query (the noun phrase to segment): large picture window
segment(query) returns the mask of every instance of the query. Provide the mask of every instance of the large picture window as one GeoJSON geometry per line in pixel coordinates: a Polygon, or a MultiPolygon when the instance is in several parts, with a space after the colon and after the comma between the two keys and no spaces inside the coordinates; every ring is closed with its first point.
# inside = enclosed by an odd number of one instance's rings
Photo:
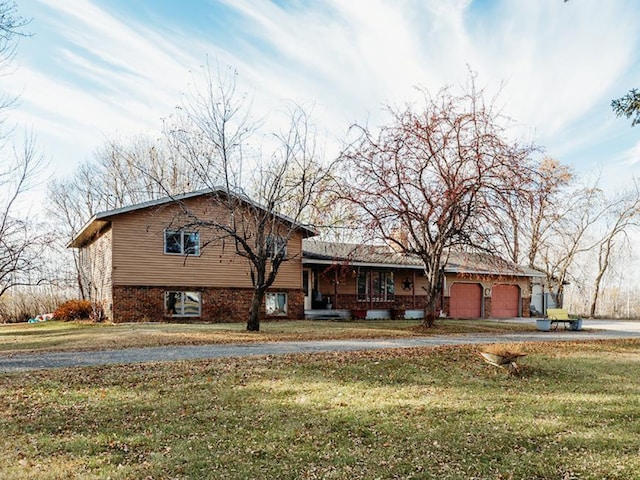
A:
{"type": "Polygon", "coordinates": [[[164,250],[165,254],[192,255],[200,255],[200,243],[199,232],[192,232],[181,230],[165,230],[164,235],[164,250]]]}
{"type": "Polygon", "coordinates": [[[200,292],[186,291],[167,291],[165,294],[165,314],[180,317],[199,317],[201,314],[201,296],[200,292]]]}
{"type": "Polygon", "coordinates": [[[392,271],[384,271],[368,270],[359,272],[357,280],[357,289],[358,301],[388,302],[394,300],[395,289],[394,274],[392,271]]]}
{"type": "Polygon", "coordinates": [[[265,309],[267,315],[287,315],[288,308],[287,301],[287,293],[267,293],[265,297],[265,309]]]}

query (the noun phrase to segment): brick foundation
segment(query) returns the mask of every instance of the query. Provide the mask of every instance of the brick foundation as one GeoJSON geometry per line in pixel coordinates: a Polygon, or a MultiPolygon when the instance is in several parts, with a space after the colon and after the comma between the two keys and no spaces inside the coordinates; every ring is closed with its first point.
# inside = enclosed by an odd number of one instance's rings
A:
{"type": "Polygon", "coordinates": [[[522,309],[521,316],[526,318],[530,317],[530,309],[529,307],[531,303],[531,297],[523,297],[522,300],[522,309]]]}
{"type": "Polygon", "coordinates": [[[486,318],[488,319],[492,318],[493,314],[492,307],[492,297],[486,296],[484,298],[484,313],[482,318],[486,318]]]}
{"type": "MultiPolygon", "coordinates": [[[[200,287],[184,286],[113,286],[113,321],[117,323],[130,322],[159,322],[163,321],[196,322],[247,322],[253,294],[253,289],[200,287]],[[195,291],[201,293],[201,315],[197,317],[180,317],[167,314],[165,310],[164,300],[166,291],[195,291]]],[[[304,292],[299,289],[274,289],[269,292],[282,292],[287,294],[288,312],[286,316],[267,316],[263,304],[261,312],[261,319],[300,319],[304,317],[304,292]]]]}
{"type": "Polygon", "coordinates": [[[396,296],[394,301],[382,302],[359,301],[357,295],[347,294],[337,294],[337,300],[335,295],[331,296],[333,300],[333,308],[338,309],[380,309],[382,310],[394,308],[401,304],[407,309],[425,309],[425,296],[416,296],[415,298],[410,296],[396,296]]]}

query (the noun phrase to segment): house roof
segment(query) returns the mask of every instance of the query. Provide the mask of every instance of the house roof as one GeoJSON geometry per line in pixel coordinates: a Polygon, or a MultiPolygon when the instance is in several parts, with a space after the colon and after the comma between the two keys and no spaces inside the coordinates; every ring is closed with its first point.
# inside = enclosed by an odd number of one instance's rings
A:
{"type": "MultiPolygon", "coordinates": [[[[354,266],[389,268],[403,268],[421,270],[425,267],[419,256],[400,253],[385,245],[363,245],[359,244],[324,242],[306,238],[303,242],[303,263],[328,265],[344,263],[354,266]]],[[[538,277],[545,277],[544,273],[530,268],[520,266],[492,255],[476,253],[456,252],[451,252],[445,267],[445,272],[450,273],[492,275],[538,277]]]]}
{"type": "MultiPolygon", "coordinates": [[[[120,215],[145,209],[183,201],[201,196],[221,194],[228,195],[227,189],[220,187],[214,187],[195,191],[161,198],[106,211],[96,213],[83,227],[67,246],[67,248],[78,248],[83,246],[110,222],[115,217],[120,215]]],[[[314,236],[318,233],[310,227],[295,221],[285,215],[279,214],[275,215],[283,221],[291,225],[300,230],[305,237],[314,236]]],[[[264,207],[243,194],[230,194],[247,204],[264,210],[264,207]]]]}

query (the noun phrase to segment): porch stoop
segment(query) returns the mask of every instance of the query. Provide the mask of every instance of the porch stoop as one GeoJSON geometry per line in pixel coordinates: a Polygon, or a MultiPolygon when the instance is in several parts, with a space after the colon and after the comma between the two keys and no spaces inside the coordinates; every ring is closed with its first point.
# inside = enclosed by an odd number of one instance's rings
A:
{"type": "Polygon", "coordinates": [[[315,309],[313,310],[305,310],[305,319],[314,320],[335,320],[342,321],[351,320],[351,310],[333,309],[315,309]]]}

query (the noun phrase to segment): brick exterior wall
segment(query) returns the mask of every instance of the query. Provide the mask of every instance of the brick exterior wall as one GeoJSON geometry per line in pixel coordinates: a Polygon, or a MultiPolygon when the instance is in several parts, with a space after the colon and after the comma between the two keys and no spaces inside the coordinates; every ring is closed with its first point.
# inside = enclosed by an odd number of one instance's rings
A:
{"type": "Polygon", "coordinates": [[[404,296],[396,295],[394,301],[380,302],[359,301],[357,295],[351,294],[338,294],[336,301],[335,295],[331,295],[334,309],[369,309],[382,310],[394,308],[403,305],[407,309],[425,309],[425,296],[415,296],[415,300],[412,296],[404,296]]]}
{"type": "MultiPolygon", "coordinates": [[[[117,323],[130,322],[156,322],[167,321],[198,322],[247,322],[252,298],[253,289],[196,287],[184,286],[113,286],[113,308],[112,315],[113,321],[117,323]],[[185,317],[173,316],[165,312],[164,300],[166,291],[189,291],[200,292],[201,298],[201,315],[197,317],[185,317]]],[[[275,289],[269,292],[287,294],[288,314],[284,316],[266,316],[263,301],[261,319],[302,319],[304,315],[304,292],[300,289],[275,289]]]]}
{"type": "Polygon", "coordinates": [[[492,318],[493,311],[492,310],[492,297],[486,296],[483,297],[484,307],[483,318],[492,318]]]}
{"type": "Polygon", "coordinates": [[[526,318],[530,317],[530,311],[529,307],[532,301],[531,297],[522,297],[522,309],[521,316],[526,318]]]}

